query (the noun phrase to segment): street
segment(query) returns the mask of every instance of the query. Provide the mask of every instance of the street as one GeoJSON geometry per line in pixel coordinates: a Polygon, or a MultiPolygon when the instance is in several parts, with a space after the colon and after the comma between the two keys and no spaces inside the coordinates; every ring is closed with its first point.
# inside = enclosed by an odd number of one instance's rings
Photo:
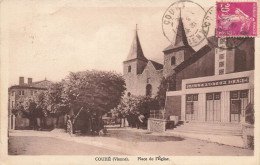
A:
{"type": "Polygon", "coordinates": [[[83,144],[75,142],[70,142],[68,141],[55,138],[47,137],[40,137],[18,136],[13,136],[15,137],[10,137],[10,142],[9,151],[8,151],[10,155],[119,155],[123,153],[121,153],[97,147],[91,145],[83,144]]]}
{"type": "Polygon", "coordinates": [[[9,139],[9,154],[12,155],[148,155],[189,156],[242,156],[249,156],[253,155],[253,150],[246,149],[219,144],[195,139],[178,137],[156,133],[152,133],[145,130],[133,128],[114,128],[108,130],[108,134],[104,136],[93,136],[78,134],[71,136],[67,134],[64,130],[59,129],[48,132],[46,131],[19,130],[11,131],[9,139]]]}

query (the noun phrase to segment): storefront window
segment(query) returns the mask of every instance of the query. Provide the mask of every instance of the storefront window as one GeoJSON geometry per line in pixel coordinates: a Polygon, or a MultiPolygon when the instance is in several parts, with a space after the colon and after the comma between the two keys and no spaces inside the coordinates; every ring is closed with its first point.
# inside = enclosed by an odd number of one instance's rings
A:
{"type": "Polygon", "coordinates": [[[248,98],[248,90],[243,90],[245,91],[241,91],[240,96],[242,98],[248,98]]]}
{"type": "Polygon", "coordinates": [[[231,94],[231,99],[238,99],[238,91],[232,91],[231,94]]]}
{"type": "Polygon", "coordinates": [[[214,100],[220,100],[220,93],[214,93],[214,100]]]}
{"type": "Polygon", "coordinates": [[[213,100],[213,93],[207,93],[206,97],[208,101],[209,100],[213,100]]]}

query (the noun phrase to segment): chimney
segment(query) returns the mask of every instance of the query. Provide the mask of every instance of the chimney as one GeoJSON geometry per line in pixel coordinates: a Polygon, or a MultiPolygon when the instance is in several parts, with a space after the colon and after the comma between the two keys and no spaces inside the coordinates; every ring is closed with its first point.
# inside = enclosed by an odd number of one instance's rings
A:
{"type": "Polygon", "coordinates": [[[19,77],[19,85],[23,85],[24,83],[24,77],[19,77]]]}
{"type": "Polygon", "coordinates": [[[28,78],[28,84],[32,84],[32,78],[28,78]]]}

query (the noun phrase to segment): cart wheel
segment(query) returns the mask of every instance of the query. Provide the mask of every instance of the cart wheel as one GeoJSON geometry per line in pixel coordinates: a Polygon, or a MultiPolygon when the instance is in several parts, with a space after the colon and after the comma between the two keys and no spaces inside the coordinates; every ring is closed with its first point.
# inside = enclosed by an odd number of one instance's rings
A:
{"type": "Polygon", "coordinates": [[[74,132],[73,127],[71,120],[68,120],[67,123],[67,131],[71,136],[74,132]]]}

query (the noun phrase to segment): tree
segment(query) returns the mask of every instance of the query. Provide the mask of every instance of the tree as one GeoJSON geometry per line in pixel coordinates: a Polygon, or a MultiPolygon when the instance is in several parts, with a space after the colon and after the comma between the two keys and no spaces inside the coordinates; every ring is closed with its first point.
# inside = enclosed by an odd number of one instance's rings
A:
{"type": "Polygon", "coordinates": [[[121,99],[124,94],[125,89],[125,82],[122,76],[114,72],[97,71],[93,70],[92,71],[86,70],[88,71],[76,72],[72,72],[65,78],[64,83],[64,88],[63,95],[64,103],[66,104],[77,113],[81,107],[91,115],[94,116],[96,121],[102,121],[102,115],[115,107],[119,104],[121,99]]]}
{"type": "Polygon", "coordinates": [[[40,126],[37,123],[37,118],[42,118],[44,115],[44,110],[40,108],[37,104],[39,99],[38,97],[40,96],[41,98],[41,95],[37,95],[33,97],[27,97],[24,102],[24,114],[25,112],[27,119],[28,117],[30,121],[30,125],[34,128],[32,129],[36,129],[40,126]]]}
{"type": "Polygon", "coordinates": [[[123,98],[118,106],[112,110],[112,114],[121,118],[127,118],[128,121],[130,125],[136,125],[136,120],[139,115],[143,115],[147,121],[148,117],[149,119],[150,110],[160,109],[159,108],[158,103],[156,99],[150,97],[144,96],[135,96],[131,95],[133,96],[125,97],[123,98]]]}
{"type": "Polygon", "coordinates": [[[65,100],[63,97],[64,84],[63,82],[59,82],[51,85],[45,93],[46,99],[45,98],[45,103],[41,104],[42,106],[46,105],[45,109],[48,114],[48,116],[56,117],[56,126],[59,122],[59,117],[64,114],[68,112],[68,104],[66,104],[65,100]]]}
{"type": "Polygon", "coordinates": [[[176,90],[175,83],[176,85],[175,78],[175,74],[171,75],[173,76],[168,76],[167,78],[163,77],[160,84],[159,89],[157,93],[157,96],[155,97],[158,101],[159,106],[162,110],[164,108],[166,99],[166,92],[168,91],[172,91],[176,90]]]}

